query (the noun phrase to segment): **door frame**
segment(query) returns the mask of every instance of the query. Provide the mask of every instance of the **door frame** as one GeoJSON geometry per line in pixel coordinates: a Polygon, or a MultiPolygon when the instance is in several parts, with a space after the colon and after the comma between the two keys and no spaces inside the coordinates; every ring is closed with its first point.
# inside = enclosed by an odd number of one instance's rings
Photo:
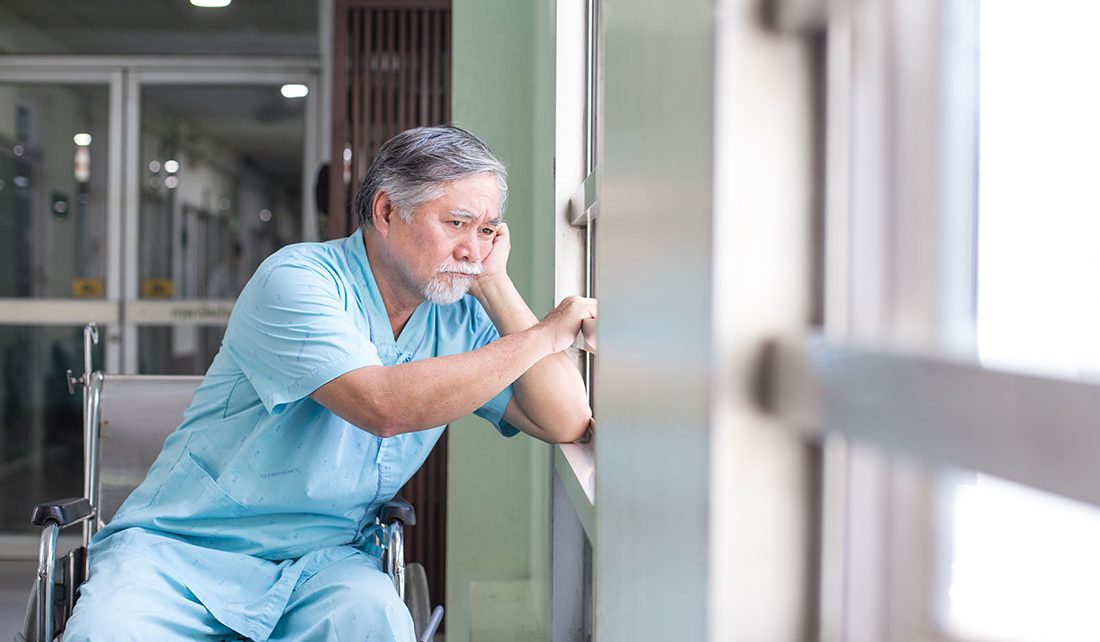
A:
{"type": "Polygon", "coordinates": [[[122,206],[123,130],[123,109],[124,76],[122,68],[92,67],[80,69],[64,64],[58,58],[53,65],[25,64],[17,57],[1,57],[0,62],[0,83],[13,83],[47,85],[105,85],[108,89],[108,163],[106,229],[106,267],[103,299],[51,298],[0,298],[0,325],[56,326],[63,325],[79,326],[90,321],[105,325],[114,339],[104,342],[105,367],[117,371],[121,364],[118,339],[121,293],[122,206]]]}
{"type": "MultiPolygon", "coordinates": [[[[312,186],[315,172],[325,155],[322,132],[329,114],[322,108],[320,57],[279,58],[167,56],[31,56],[0,56],[0,83],[55,85],[106,85],[108,89],[108,165],[105,298],[92,300],[61,298],[0,298],[0,325],[44,326],[81,325],[92,320],[107,327],[103,339],[106,371],[133,375],[138,369],[138,327],[144,325],[217,325],[227,321],[233,301],[211,300],[150,301],[139,299],[137,234],[140,197],[140,98],[143,85],[187,84],[224,85],[299,83],[307,85],[309,93],[305,100],[302,183],[302,240],[318,240],[319,228],[312,186]]],[[[0,532],[0,557],[7,559],[36,559],[38,536],[0,532]]],[[[79,544],[79,537],[63,538],[62,548],[79,544]]]]}

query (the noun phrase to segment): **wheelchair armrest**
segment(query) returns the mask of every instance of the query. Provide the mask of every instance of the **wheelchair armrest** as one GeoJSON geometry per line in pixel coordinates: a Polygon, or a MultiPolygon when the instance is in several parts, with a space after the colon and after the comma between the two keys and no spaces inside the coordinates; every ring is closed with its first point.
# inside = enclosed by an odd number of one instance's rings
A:
{"type": "Polygon", "coordinates": [[[416,516],[414,508],[406,500],[395,498],[382,506],[379,513],[379,518],[382,524],[389,525],[396,521],[400,521],[406,526],[414,526],[416,523],[416,516]]]}
{"type": "Polygon", "coordinates": [[[63,499],[37,505],[34,509],[32,515],[32,523],[36,526],[43,526],[49,521],[56,522],[61,529],[88,518],[92,515],[92,509],[86,497],[63,499]]]}

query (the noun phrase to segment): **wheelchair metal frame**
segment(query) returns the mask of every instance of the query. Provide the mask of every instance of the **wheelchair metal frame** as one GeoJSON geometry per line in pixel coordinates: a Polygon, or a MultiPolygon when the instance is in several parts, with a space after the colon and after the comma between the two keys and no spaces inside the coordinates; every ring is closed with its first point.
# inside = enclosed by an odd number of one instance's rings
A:
{"type": "MultiPolygon", "coordinates": [[[[66,374],[68,387],[71,395],[77,386],[83,387],[84,496],[45,503],[35,507],[31,522],[42,527],[35,587],[36,596],[35,631],[34,642],[48,642],[54,638],[57,561],[57,546],[60,529],[82,522],[82,545],[62,558],[62,585],[65,591],[62,602],[61,614],[67,621],[75,604],[78,586],[87,578],[89,570],[86,550],[99,527],[100,502],[99,449],[102,392],[105,379],[104,373],[92,369],[92,350],[99,340],[98,328],[93,322],[84,327],[83,343],[84,373],[79,377],[74,377],[70,369],[66,374]]],[[[396,498],[383,507],[378,520],[382,528],[380,545],[383,549],[383,567],[390,577],[400,598],[407,604],[406,569],[404,554],[404,526],[415,524],[415,511],[407,502],[396,498]]],[[[430,642],[443,617],[443,606],[436,606],[427,621],[415,624],[423,629],[417,632],[418,642],[430,642]]]]}

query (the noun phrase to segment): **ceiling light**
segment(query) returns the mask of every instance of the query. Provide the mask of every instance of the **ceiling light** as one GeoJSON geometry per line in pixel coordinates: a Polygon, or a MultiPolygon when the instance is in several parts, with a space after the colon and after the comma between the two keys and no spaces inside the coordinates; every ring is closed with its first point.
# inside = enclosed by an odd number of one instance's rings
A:
{"type": "Polygon", "coordinates": [[[308,95],[308,87],[303,84],[286,84],[281,87],[281,94],[287,98],[300,98],[308,95]]]}
{"type": "Polygon", "coordinates": [[[229,5],[232,0],[190,0],[191,4],[197,7],[214,8],[221,8],[229,5]]]}
{"type": "Polygon", "coordinates": [[[73,140],[76,145],[82,147],[86,147],[90,145],[92,138],[89,133],[82,132],[74,135],[73,140]]]}
{"type": "Polygon", "coordinates": [[[165,161],[163,167],[166,172],[170,174],[176,173],[179,169],[179,165],[178,161],[171,159],[165,161]]]}

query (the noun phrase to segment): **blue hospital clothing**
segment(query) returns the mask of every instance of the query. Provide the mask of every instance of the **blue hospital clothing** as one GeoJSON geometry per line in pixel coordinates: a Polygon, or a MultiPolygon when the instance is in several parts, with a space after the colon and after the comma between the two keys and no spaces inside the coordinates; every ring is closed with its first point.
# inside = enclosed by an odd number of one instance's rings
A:
{"type": "MultiPolygon", "coordinates": [[[[232,312],[221,347],[178,428],[168,439],[145,479],[95,539],[90,550],[93,579],[97,558],[119,549],[156,559],[225,626],[256,641],[269,638],[296,588],[327,568],[363,554],[377,556],[375,519],[379,509],[419,468],[445,427],[381,438],[354,427],[308,397],[326,382],[359,367],[395,364],[475,350],[500,336],[481,306],[471,295],[449,305],[420,304],[398,338],[394,337],[369,264],[361,231],[343,240],[287,246],[267,259],[244,288],[232,312]]],[[[508,436],[517,433],[502,417],[512,394],[510,386],[475,412],[508,436]]]]}

